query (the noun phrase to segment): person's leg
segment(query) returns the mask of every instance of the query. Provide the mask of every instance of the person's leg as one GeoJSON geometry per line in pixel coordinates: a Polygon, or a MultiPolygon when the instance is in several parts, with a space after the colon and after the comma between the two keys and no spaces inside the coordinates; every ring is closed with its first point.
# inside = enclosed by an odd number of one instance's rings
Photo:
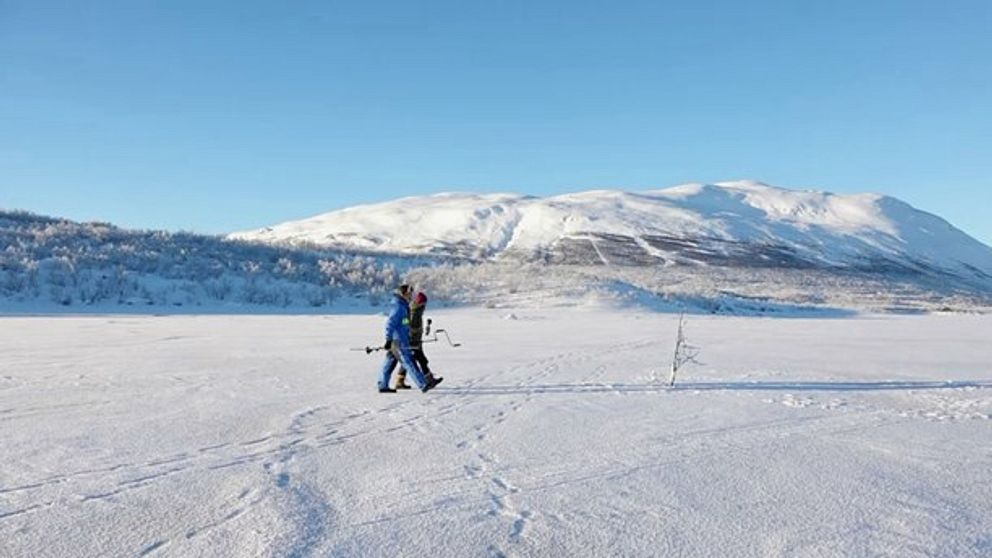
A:
{"type": "Polygon", "coordinates": [[[432,377],[433,375],[429,367],[429,361],[426,356],[424,352],[422,347],[413,350],[414,359],[420,368],[425,377],[432,377]]]}
{"type": "Polygon", "coordinates": [[[403,365],[419,389],[423,390],[428,384],[428,383],[425,377],[414,360],[413,356],[409,347],[403,347],[399,350],[400,361],[403,365]]]}
{"type": "Polygon", "coordinates": [[[415,357],[417,362],[420,367],[422,372],[427,373],[429,372],[429,361],[424,352],[422,348],[418,348],[415,352],[415,357]]]}
{"type": "Polygon", "coordinates": [[[389,382],[391,374],[397,363],[397,358],[392,350],[386,353],[386,357],[379,375],[378,386],[380,390],[385,389],[389,389],[389,382]]]}
{"type": "Polygon", "coordinates": [[[400,370],[397,376],[396,389],[405,389],[411,387],[406,384],[407,368],[404,366],[400,343],[394,340],[391,346],[391,353],[393,357],[400,365],[400,370]]]}
{"type": "Polygon", "coordinates": [[[395,385],[396,389],[408,389],[411,387],[405,382],[407,373],[406,368],[401,366],[397,374],[396,383],[395,385]]]}

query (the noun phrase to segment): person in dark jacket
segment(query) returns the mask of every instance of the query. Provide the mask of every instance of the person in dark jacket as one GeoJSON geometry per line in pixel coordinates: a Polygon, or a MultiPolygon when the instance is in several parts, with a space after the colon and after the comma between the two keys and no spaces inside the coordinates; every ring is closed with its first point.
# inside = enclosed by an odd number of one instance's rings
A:
{"type": "Polygon", "coordinates": [[[411,295],[411,288],[407,285],[401,285],[394,294],[385,327],[385,343],[383,347],[387,352],[386,358],[381,369],[378,382],[378,389],[380,393],[395,393],[396,390],[389,387],[391,373],[398,362],[409,372],[418,388],[425,393],[435,386],[437,382],[427,380],[413,359],[410,344],[409,309],[408,301],[411,295]]]}
{"type": "MultiPolygon", "coordinates": [[[[424,333],[423,318],[426,307],[427,299],[426,293],[418,292],[410,306],[410,342],[411,352],[414,360],[429,383],[439,384],[444,378],[435,378],[429,367],[429,362],[423,350],[423,337],[424,333]]],[[[405,366],[398,374],[395,389],[408,389],[412,387],[405,383],[406,371],[405,366]]]]}

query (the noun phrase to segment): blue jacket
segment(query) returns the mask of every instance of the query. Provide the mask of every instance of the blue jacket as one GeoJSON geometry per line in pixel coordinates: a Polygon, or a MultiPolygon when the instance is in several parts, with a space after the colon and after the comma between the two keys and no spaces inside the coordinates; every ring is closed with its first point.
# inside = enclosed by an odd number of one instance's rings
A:
{"type": "Polygon", "coordinates": [[[406,299],[398,294],[394,294],[390,306],[388,317],[385,326],[385,337],[386,341],[399,341],[402,346],[409,346],[410,331],[409,320],[409,305],[406,299]]]}

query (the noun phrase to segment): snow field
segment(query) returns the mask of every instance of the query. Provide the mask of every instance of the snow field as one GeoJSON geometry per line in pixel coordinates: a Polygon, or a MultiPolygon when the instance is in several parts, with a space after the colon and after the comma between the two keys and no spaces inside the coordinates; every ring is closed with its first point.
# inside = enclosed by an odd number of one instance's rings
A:
{"type": "Polygon", "coordinates": [[[868,556],[988,556],[992,549],[992,319],[986,316],[863,316],[833,319],[779,319],[688,316],[686,336],[701,349],[700,364],[686,367],[675,390],[652,383],[653,374],[666,377],[678,316],[569,309],[497,311],[476,309],[427,313],[464,346],[427,345],[433,369],[446,380],[435,392],[380,395],[373,391],[381,356],[347,350],[381,342],[381,316],[116,316],[4,318],[0,328],[0,556],[868,556]]]}

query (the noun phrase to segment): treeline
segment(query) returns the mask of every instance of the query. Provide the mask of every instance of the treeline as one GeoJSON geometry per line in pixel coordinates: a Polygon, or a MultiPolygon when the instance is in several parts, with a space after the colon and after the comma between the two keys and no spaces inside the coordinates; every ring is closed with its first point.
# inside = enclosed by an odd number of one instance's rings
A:
{"type": "Polygon", "coordinates": [[[400,274],[393,262],[346,252],[262,245],[199,234],[125,230],[105,223],[81,223],[20,212],[0,211],[0,298],[16,302],[45,302],[65,306],[101,305],[105,304],[167,306],[232,305],[294,306],[323,307],[348,294],[371,298],[372,303],[395,285],[400,274]]]}
{"type": "Polygon", "coordinates": [[[187,233],[124,230],[105,223],[82,223],[24,213],[0,211],[0,307],[56,306],[65,309],[141,307],[160,308],[315,308],[378,305],[401,280],[426,290],[435,304],[501,307],[584,304],[594,299],[610,299],[658,309],[682,308],[715,313],[778,313],[798,308],[858,308],[879,311],[985,310],[992,307],[992,296],[986,291],[964,289],[922,276],[801,268],[777,269],[706,266],[588,266],[519,261],[474,262],[452,258],[371,255],[309,246],[275,246],[187,233]]]}

